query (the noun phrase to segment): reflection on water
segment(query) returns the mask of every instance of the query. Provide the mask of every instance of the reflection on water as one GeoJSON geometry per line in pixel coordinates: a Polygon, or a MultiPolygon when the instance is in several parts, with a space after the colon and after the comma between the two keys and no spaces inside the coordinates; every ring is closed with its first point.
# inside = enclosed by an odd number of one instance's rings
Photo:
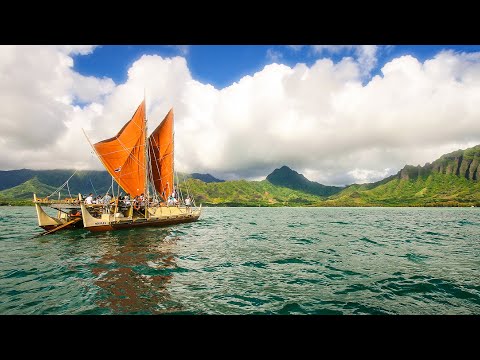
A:
{"type": "Polygon", "coordinates": [[[173,302],[166,286],[172,281],[173,273],[177,266],[174,252],[178,238],[169,237],[167,231],[159,229],[148,233],[149,237],[134,231],[123,231],[107,234],[104,244],[104,254],[92,266],[91,270],[96,279],[93,283],[100,288],[96,298],[96,305],[101,309],[110,309],[112,313],[119,314],[147,314],[168,312],[181,310],[179,306],[173,302]]]}

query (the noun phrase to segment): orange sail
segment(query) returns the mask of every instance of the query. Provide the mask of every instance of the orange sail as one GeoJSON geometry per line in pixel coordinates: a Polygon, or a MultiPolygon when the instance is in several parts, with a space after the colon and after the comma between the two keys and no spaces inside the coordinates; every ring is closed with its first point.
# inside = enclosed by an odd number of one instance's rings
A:
{"type": "Polygon", "coordinates": [[[173,166],[174,154],[173,125],[173,109],[171,109],[160,124],[152,133],[149,138],[149,155],[153,181],[155,188],[160,195],[165,199],[172,193],[174,184],[173,182],[174,172],[173,166]]]}
{"type": "Polygon", "coordinates": [[[142,101],[131,120],[124,125],[117,135],[113,137],[94,144],[97,154],[107,170],[121,187],[132,196],[136,196],[146,192],[145,173],[145,117],[145,102],[142,101]]]}

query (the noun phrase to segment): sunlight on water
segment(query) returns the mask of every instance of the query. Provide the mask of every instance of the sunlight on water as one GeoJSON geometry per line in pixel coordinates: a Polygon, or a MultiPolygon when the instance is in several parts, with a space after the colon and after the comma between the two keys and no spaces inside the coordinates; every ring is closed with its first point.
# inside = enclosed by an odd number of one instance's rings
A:
{"type": "Polygon", "coordinates": [[[45,237],[30,239],[39,232],[34,207],[0,207],[0,314],[314,314],[480,314],[480,211],[475,208],[205,208],[198,222],[167,227],[121,230],[115,232],[91,233],[84,230],[69,230],[45,237]]]}

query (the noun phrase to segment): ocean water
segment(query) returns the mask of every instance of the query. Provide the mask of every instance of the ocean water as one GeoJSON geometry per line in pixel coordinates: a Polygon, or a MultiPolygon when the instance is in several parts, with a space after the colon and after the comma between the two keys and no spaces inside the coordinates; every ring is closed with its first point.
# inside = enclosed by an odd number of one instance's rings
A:
{"type": "Polygon", "coordinates": [[[480,208],[205,208],[198,222],[161,228],[132,229],[94,234],[84,230],[69,230],[48,236],[30,239],[39,232],[34,207],[0,207],[0,314],[480,314],[480,208]]]}

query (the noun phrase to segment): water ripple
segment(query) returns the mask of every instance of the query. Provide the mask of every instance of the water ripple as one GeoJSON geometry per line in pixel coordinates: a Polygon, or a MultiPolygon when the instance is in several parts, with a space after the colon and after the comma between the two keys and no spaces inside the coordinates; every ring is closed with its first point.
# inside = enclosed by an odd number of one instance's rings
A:
{"type": "Polygon", "coordinates": [[[2,207],[0,215],[0,314],[331,314],[480,314],[480,270],[478,259],[480,255],[480,212],[475,208],[205,208],[200,221],[163,228],[132,229],[114,232],[92,233],[82,230],[67,231],[46,237],[31,239],[38,231],[34,207],[2,207]]]}

